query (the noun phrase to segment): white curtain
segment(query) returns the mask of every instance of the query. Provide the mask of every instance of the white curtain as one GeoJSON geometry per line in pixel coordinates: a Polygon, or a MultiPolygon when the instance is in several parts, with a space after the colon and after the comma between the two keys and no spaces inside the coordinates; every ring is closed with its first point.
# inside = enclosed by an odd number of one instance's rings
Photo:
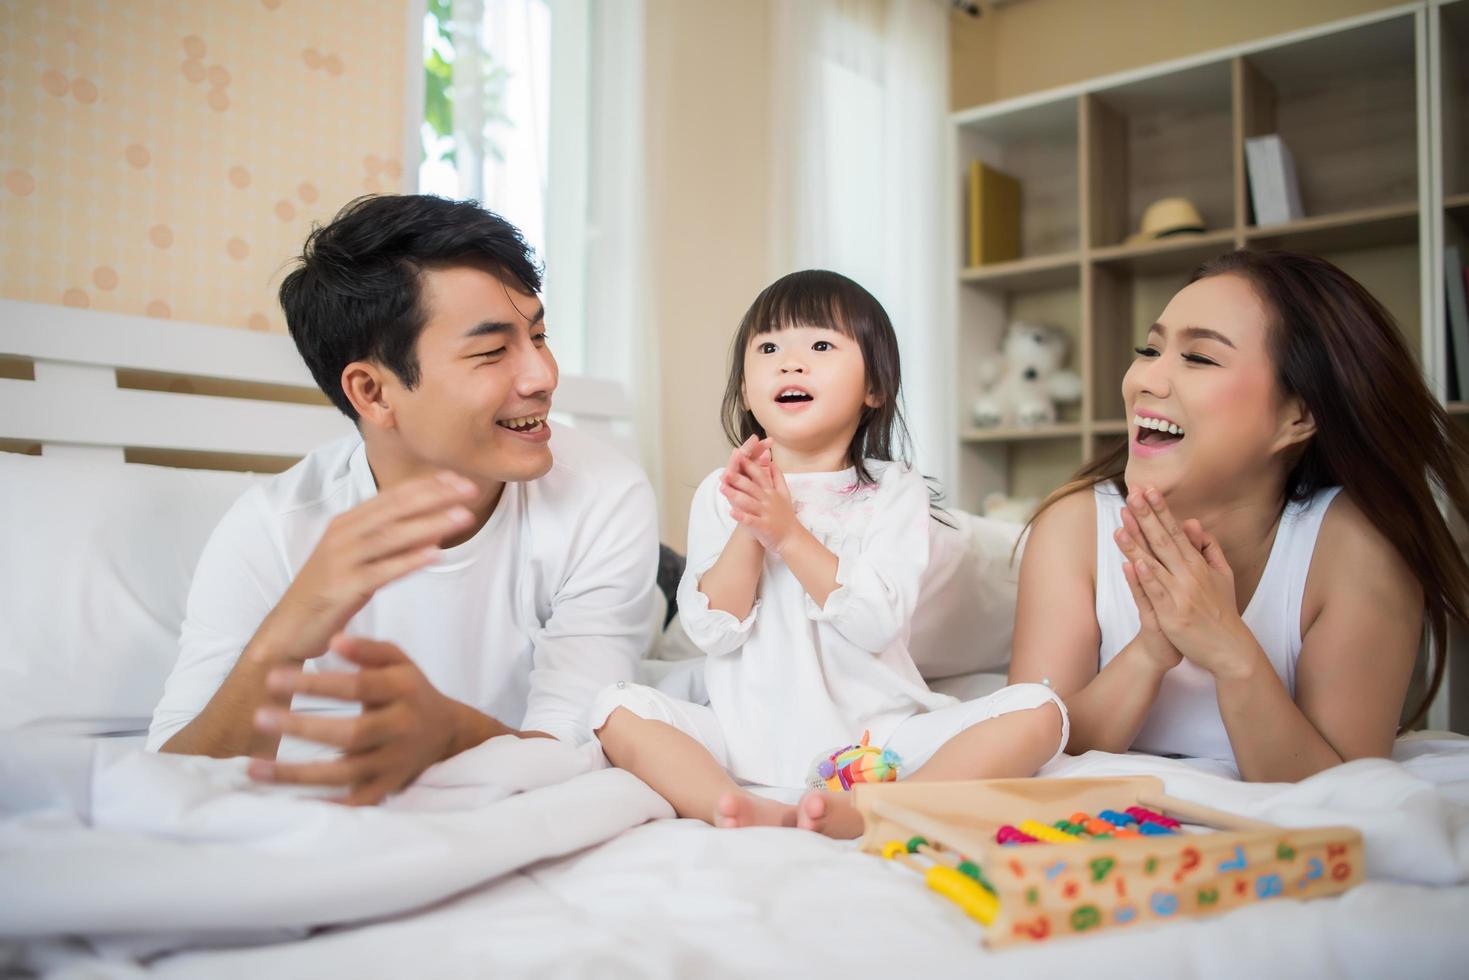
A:
{"type": "Polygon", "coordinates": [[[633,405],[633,439],[647,474],[661,488],[661,420],[657,397],[660,370],[655,323],[648,313],[652,288],[647,261],[647,198],[645,149],[645,12],[643,0],[594,0],[588,5],[586,70],[589,95],[585,107],[585,210],[583,216],[584,291],[581,301],[585,325],[585,372],[624,383],[633,405]]]}
{"type": "MultiPolygon", "coordinates": [[[[547,236],[549,131],[552,112],[550,93],[552,22],[550,0],[453,0],[449,6],[451,50],[444,55],[453,65],[452,96],[454,119],[454,162],[437,158],[442,142],[427,131],[423,138],[435,152],[419,173],[419,189],[452,197],[477,199],[518,226],[537,249],[543,251],[547,236]]],[[[425,24],[425,43],[434,48],[442,45],[431,25],[425,24]]]]}
{"type": "Polygon", "coordinates": [[[771,234],[772,279],[799,268],[828,268],[852,277],[873,293],[886,308],[898,334],[904,378],[904,406],[918,468],[947,483],[954,436],[950,406],[951,354],[944,349],[954,279],[947,242],[946,194],[948,6],[940,0],[776,0],[772,7],[773,103],[771,234]]]}

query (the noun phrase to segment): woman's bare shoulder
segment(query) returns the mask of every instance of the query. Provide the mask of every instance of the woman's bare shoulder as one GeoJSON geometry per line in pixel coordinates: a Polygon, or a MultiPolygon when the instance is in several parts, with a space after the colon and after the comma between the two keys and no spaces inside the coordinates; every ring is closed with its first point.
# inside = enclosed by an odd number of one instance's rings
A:
{"type": "Polygon", "coordinates": [[[1095,569],[1096,507],[1092,488],[1083,488],[1057,499],[1037,517],[1029,531],[1025,547],[1027,559],[1033,554],[1051,569],[1095,569]]]}
{"type": "Polygon", "coordinates": [[[1323,519],[1313,554],[1304,597],[1303,620],[1313,621],[1328,601],[1348,603],[1367,601],[1412,606],[1421,604],[1422,592],[1416,577],[1399,551],[1373,522],[1355,499],[1341,491],[1332,501],[1323,519]]]}

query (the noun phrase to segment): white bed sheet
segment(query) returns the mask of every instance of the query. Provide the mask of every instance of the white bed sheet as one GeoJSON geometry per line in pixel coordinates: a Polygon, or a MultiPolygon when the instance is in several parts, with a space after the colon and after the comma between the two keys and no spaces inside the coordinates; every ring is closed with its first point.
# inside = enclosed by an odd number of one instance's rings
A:
{"type": "Polygon", "coordinates": [[[60,959],[61,976],[237,977],[288,976],[702,977],[764,975],[822,977],[986,976],[1024,978],[1314,976],[1369,977],[1454,977],[1469,968],[1469,739],[1448,736],[1400,741],[1395,763],[1363,760],[1292,787],[1229,782],[1176,761],[1095,753],[1055,764],[1046,775],[1158,774],[1172,793],[1288,824],[1343,821],[1360,827],[1368,843],[1370,881],[1340,898],[1264,903],[1214,917],[991,953],[980,946],[978,926],[924,888],[912,872],[855,852],[852,846],[786,830],[716,831],[694,821],[663,820],[633,828],[598,846],[532,866],[424,910],[269,945],[179,952],[143,964],[105,963],[77,954],[60,959]]]}
{"type": "Polygon", "coordinates": [[[411,788],[382,807],[351,809],[309,798],[316,792],[261,786],[247,779],[244,761],[155,755],[113,740],[75,740],[11,733],[0,738],[0,972],[73,964],[84,952],[121,966],[185,948],[281,942],[332,924],[355,923],[423,908],[538,861],[600,843],[641,822],[673,815],[666,802],[629,774],[609,768],[594,745],[574,749],[550,740],[493,739],[428,770],[411,788]]]}

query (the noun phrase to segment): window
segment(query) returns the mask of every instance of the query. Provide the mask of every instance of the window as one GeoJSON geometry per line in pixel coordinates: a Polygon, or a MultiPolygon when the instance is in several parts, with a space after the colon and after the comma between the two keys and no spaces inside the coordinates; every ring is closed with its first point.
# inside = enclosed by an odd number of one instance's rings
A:
{"type": "Polygon", "coordinates": [[[548,323],[556,353],[565,370],[580,372],[585,366],[584,287],[586,147],[586,79],[585,60],[586,0],[425,0],[423,24],[424,88],[418,191],[459,199],[475,199],[518,227],[546,267],[545,288],[548,323]]]}

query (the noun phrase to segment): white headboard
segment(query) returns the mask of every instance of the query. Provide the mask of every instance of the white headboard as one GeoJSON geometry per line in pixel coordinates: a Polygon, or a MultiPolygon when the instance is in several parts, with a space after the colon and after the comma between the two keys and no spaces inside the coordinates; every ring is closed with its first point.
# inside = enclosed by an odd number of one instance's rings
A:
{"type": "MultiPolygon", "coordinates": [[[[0,299],[0,357],[8,369],[0,372],[0,442],[40,447],[43,455],[77,455],[124,460],[141,451],[277,459],[282,465],[349,431],[350,423],[321,394],[287,336],[0,299]]],[[[631,406],[620,384],[602,379],[562,376],[554,401],[555,415],[568,417],[580,428],[604,430],[613,441],[630,443],[631,406]]]]}

